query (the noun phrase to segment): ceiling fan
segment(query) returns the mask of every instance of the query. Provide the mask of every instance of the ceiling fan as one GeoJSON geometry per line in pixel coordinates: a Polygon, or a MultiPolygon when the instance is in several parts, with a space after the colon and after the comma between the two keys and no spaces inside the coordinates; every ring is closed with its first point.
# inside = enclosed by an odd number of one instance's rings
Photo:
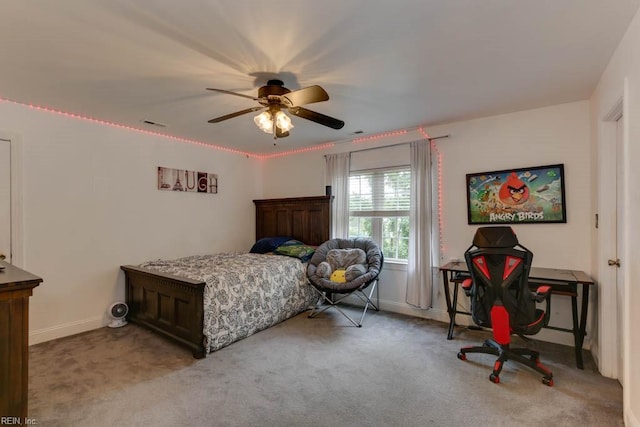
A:
{"type": "Polygon", "coordinates": [[[295,116],[309,120],[334,129],[340,129],[344,126],[344,122],[334,118],[302,107],[302,105],[326,101],[330,98],[327,93],[322,87],[315,85],[293,91],[286,88],[281,80],[273,79],[268,81],[266,85],[259,88],[257,97],[242,94],[222,89],[206,88],[208,90],[242,97],[257,101],[260,105],[218,117],[207,121],[212,124],[253,112],[262,110],[264,111],[253,119],[261,130],[268,133],[273,133],[274,139],[289,136],[289,132],[293,126],[289,117],[285,115],[283,109],[295,116]]]}

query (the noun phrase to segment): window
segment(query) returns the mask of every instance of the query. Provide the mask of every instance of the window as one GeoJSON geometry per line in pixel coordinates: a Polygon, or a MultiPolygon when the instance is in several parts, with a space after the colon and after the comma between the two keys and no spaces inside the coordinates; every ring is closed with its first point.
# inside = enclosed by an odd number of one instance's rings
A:
{"type": "Polygon", "coordinates": [[[409,166],[398,167],[361,171],[351,171],[349,185],[349,238],[366,237],[371,238],[380,244],[386,260],[407,261],[409,245],[410,175],[409,166]]]}

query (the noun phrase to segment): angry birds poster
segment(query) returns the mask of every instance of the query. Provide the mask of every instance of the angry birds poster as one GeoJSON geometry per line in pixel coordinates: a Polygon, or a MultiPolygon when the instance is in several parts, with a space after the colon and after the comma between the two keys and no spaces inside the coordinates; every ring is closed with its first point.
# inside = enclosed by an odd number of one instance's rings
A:
{"type": "Polygon", "coordinates": [[[558,222],[562,223],[566,222],[566,215],[563,164],[543,166],[469,174],[466,175],[468,218],[469,224],[541,223],[558,222]]]}

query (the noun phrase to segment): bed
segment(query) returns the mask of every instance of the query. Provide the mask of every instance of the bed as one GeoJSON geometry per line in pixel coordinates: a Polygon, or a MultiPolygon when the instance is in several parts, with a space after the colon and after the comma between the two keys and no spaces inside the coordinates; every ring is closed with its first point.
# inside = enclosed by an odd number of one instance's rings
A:
{"type": "MultiPolygon", "coordinates": [[[[291,256],[248,253],[225,253],[192,256],[169,261],[165,260],[150,261],[137,266],[124,265],[126,301],[129,307],[127,318],[130,322],[146,327],[189,348],[195,358],[204,358],[209,353],[291,317],[308,308],[314,297],[313,292],[307,284],[306,264],[291,256]]],[[[254,200],[256,212],[256,242],[272,236],[288,236],[307,245],[317,246],[329,239],[331,195],[295,198],[254,200]]]]}

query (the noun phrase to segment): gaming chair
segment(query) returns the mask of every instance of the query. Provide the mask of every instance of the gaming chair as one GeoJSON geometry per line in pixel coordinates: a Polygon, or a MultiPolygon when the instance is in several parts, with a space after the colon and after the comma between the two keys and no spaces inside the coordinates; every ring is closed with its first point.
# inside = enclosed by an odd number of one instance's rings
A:
{"type": "Polygon", "coordinates": [[[482,327],[493,328],[493,339],[486,340],[482,346],[463,347],[458,354],[459,359],[466,360],[466,353],[484,353],[498,356],[489,379],[495,383],[499,383],[499,375],[506,360],[513,360],[521,363],[544,375],[542,381],[547,386],[553,386],[552,372],[542,365],[537,351],[525,348],[510,348],[511,334],[524,335],[534,335],[549,323],[551,286],[539,286],[535,293],[530,290],[528,280],[533,254],[518,242],[517,238],[510,226],[494,226],[492,227],[480,227],[476,232],[472,244],[465,253],[465,258],[471,277],[465,280],[462,285],[465,292],[471,299],[471,312],[474,323],[482,327]],[[537,309],[536,303],[546,301],[546,310],[537,309]]]}

